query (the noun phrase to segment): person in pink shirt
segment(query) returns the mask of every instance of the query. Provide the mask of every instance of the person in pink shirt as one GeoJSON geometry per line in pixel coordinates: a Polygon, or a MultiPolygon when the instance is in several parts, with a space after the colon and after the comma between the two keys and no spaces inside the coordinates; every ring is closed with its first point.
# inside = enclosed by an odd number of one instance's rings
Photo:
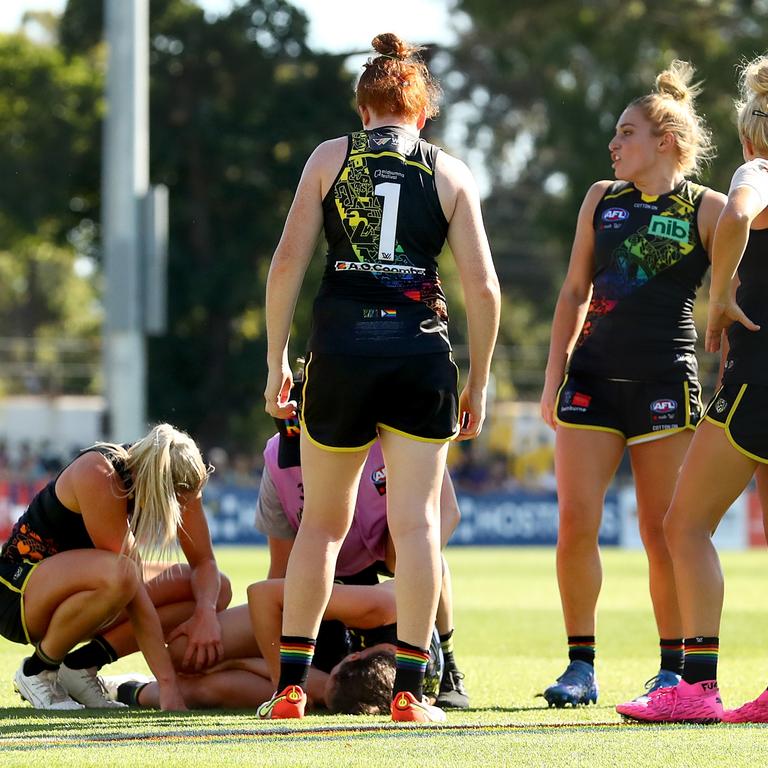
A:
{"type": "MultiPolygon", "coordinates": [[[[269,579],[277,579],[285,576],[288,559],[302,516],[304,499],[299,450],[299,430],[297,420],[276,420],[280,432],[268,440],[264,452],[264,464],[255,523],[257,529],[267,537],[270,551],[269,579]]],[[[377,584],[379,573],[394,573],[395,557],[387,522],[386,469],[380,443],[376,442],[371,448],[361,476],[352,524],[339,553],[335,574],[336,581],[347,584],[377,584]]],[[[454,657],[453,644],[454,631],[451,578],[447,562],[443,556],[443,577],[436,621],[445,663],[437,704],[442,707],[462,709],[469,707],[469,699],[463,682],[464,676],[459,670],[454,657]]],[[[442,483],[440,509],[441,515],[441,546],[445,546],[459,522],[460,513],[452,481],[446,470],[442,483]]]]}

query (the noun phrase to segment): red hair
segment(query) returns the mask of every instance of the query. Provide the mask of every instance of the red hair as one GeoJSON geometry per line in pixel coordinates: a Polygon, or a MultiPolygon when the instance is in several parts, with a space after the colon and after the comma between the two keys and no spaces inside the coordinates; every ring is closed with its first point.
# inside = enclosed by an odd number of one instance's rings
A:
{"type": "Polygon", "coordinates": [[[380,55],[368,60],[358,83],[356,93],[358,108],[365,106],[380,115],[391,114],[410,119],[417,118],[423,109],[427,118],[435,117],[439,113],[438,101],[440,90],[438,84],[434,81],[419,54],[422,48],[408,45],[391,32],[375,36],[371,45],[380,55]]]}

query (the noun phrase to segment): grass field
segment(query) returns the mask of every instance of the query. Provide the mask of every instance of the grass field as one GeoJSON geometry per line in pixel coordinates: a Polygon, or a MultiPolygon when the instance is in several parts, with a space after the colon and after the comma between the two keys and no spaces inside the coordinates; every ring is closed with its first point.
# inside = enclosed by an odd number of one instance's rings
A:
{"type": "MultiPolygon", "coordinates": [[[[424,728],[392,724],[384,717],[311,716],[295,725],[256,722],[252,713],[166,713],[139,711],[71,715],[36,712],[17,699],[10,681],[25,649],[0,639],[0,768],[23,766],[186,766],[391,766],[648,766],[752,766],[765,760],[768,726],[647,726],[622,724],[612,706],[638,694],[658,665],[656,636],[647,594],[645,558],[640,552],[604,551],[605,583],[600,605],[597,667],[601,690],[597,707],[548,711],[536,695],[564,669],[564,639],[554,574],[554,551],[547,549],[451,549],[447,552],[454,576],[456,611],[456,656],[465,676],[473,708],[465,712],[450,712],[446,728],[424,728]]],[[[725,705],[736,705],[756,696],[768,681],[768,605],[765,598],[768,564],[766,550],[723,554],[726,577],[726,606],[721,639],[720,683],[725,705]]],[[[218,552],[222,568],[232,577],[236,602],[244,602],[245,586],[267,572],[264,549],[226,548],[218,552]]],[[[110,673],[146,669],[138,655],[111,665],[110,673]]]]}

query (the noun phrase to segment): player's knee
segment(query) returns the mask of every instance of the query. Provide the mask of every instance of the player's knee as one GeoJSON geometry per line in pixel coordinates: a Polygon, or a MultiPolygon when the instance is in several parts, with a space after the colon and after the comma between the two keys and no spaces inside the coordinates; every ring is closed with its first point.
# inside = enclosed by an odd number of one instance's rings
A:
{"type": "Polygon", "coordinates": [[[673,556],[678,551],[684,547],[686,540],[691,536],[691,531],[685,517],[677,507],[673,504],[664,518],[663,527],[664,538],[668,549],[673,556]]]}
{"type": "MultiPolygon", "coordinates": [[[[319,548],[325,548],[329,551],[333,551],[338,552],[348,532],[349,528],[343,522],[329,521],[321,523],[315,523],[306,525],[304,532],[308,540],[312,541],[315,546],[319,548]]],[[[304,519],[302,519],[302,527],[304,527],[304,519]]]]}
{"type": "Polygon", "coordinates": [[[103,599],[112,605],[122,607],[132,600],[135,595],[141,580],[138,565],[127,557],[116,555],[100,568],[100,592],[103,599]]]}
{"type": "Polygon", "coordinates": [[[666,555],[668,551],[663,522],[662,520],[641,520],[639,523],[639,531],[641,539],[649,556],[660,555],[666,555]]]}
{"type": "Polygon", "coordinates": [[[597,546],[599,530],[599,516],[595,525],[585,521],[593,520],[594,516],[588,513],[583,507],[574,504],[565,505],[561,504],[558,531],[558,549],[576,549],[591,548],[597,546]]]}

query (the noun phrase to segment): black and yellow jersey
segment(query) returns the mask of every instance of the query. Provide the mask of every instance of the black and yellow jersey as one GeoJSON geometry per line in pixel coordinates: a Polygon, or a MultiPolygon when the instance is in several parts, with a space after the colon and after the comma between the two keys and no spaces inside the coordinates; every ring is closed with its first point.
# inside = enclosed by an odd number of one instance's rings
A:
{"type": "Polygon", "coordinates": [[[450,349],[447,331],[448,313],[438,274],[437,258],[443,247],[448,229],[435,186],[435,164],[438,148],[399,127],[385,127],[349,134],[345,162],[323,202],[324,231],[328,246],[324,276],[314,306],[309,352],[369,356],[393,356],[442,352],[450,349]]]}
{"type": "Polygon", "coordinates": [[[733,323],[728,330],[729,352],[724,371],[723,383],[750,383],[768,386],[768,301],[768,229],[750,230],[748,241],[738,269],[739,285],[736,295],[736,300],[749,319],[761,327],[759,331],[750,331],[738,322],[733,323]]]}
{"type": "Polygon", "coordinates": [[[697,365],[694,346],[697,337],[692,314],[696,292],[709,265],[708,256],[700,240],[697,224],[697,214],[706,187],[684,180],[671,193],[655,196],[644,195],[629,182],[615,182],[609,187],[596,208],[593,223],[595,233],[593,291],[586,318],[570,361],[570,369],[602,377],[643,381],[672,381],[697,377],[697,365]]]}
{"type": "MultiPolygon", "coordinates": [[[[65,507],[56,495],[55,486],[60,474],[48,483],[34,497],[26,510],[15,524],[8,539],[0,551],[0,561],[19,563],[26,561],[35,563],[61,552],[76,549],[92,549],[94,545],[86,528],[82,515],[65,507]]],[[[109,460],[125,488],[131,489],[132,480],[123,459],[115,455],[105,446],[96,446],[82,451],[77,457],[89,452],[99,452],[109,460]]],[[[127,499],[128,514],[133,510],[133,497],[127,499]]]]}

